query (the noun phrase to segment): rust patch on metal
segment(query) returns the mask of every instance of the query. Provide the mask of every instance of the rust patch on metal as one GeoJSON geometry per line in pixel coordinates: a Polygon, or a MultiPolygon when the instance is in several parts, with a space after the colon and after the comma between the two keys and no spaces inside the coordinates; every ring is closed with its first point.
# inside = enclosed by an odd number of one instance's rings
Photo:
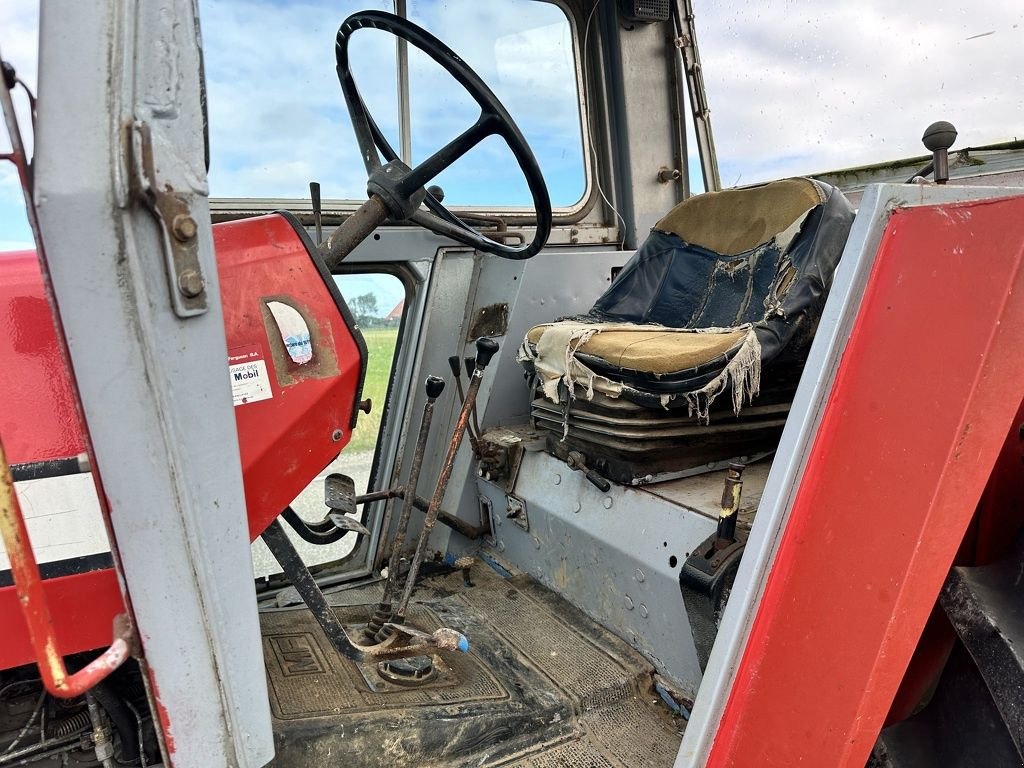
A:
{"type": "Polygon", "coordinates": [[[498,303],[485,306],[477,310],[467,333],[466,341],[470,342],[481,337],[491,338],[504,336],[507,330],[509,319],[509,307],[507,303],[498,303]]]}

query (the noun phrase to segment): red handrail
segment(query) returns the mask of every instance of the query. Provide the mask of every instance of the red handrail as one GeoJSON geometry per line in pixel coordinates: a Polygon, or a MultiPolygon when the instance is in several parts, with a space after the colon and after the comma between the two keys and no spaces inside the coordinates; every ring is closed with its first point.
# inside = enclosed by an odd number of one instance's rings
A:
{"type": "Polygon", "coordinates": [[[15,586],[26,622],[42,680],[48,692],[59,698],[72,698],[82,695],[123,664],[130,654],[131,629],[127,614],[120,614],[114,619],[114,639],[110,647],[80,671],[69,675],[59,651],[56,633],[44,588],[15,490],[13,480],[3,447],[0,441],[0,533],[9,558],[15,586]]]}

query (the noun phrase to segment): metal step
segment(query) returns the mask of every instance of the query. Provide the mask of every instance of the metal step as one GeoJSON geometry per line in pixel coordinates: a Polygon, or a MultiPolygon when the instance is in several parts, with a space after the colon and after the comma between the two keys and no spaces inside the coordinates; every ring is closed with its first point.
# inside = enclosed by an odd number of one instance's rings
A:
{"type": "Polygon", "coordinates": [[[941,595],[940,602],[977,667],[1018,751],[1024,753],[1024,548],[1019,547],[1012,556],[988,566],[953,569],[941,595]]]}

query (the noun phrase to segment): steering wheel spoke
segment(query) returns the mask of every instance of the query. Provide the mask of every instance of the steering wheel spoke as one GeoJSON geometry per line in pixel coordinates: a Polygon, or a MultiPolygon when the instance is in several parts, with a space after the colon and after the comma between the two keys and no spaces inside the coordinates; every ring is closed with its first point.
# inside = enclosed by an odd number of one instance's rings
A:
{"type": "Polygon", "coordinates": [[[393,218],[407,218],[433,231],[486,252],[513,259],[529,258],[541,249],[550,235],[552,212],[549,194],[533,152],[508,112],[478,75],[458,56],[434,36],[404,18],[381,11],[366,11],[351,15],[339,28],[336,44],[337,72],[363,160],[374,189],[386,202],[393,218]],[[410,169],[401,162],[368,111],[352,76],[348,56],[348,43],[353,31],[368,27],[376,28],[398,36],[428,55],[466,89],[482,110],[474,124],[415,168],[410,169]],[[426,185],[485,139],[496,134],[504,139],[523,172],[532,196],[536,215],[536,230],[532,242],[511,246],[492,240],[470,227],[425,191],[426,185]],[[418,202],[422,198],[432,213],[418,209],[418,202]],[[382,165],[378,152],[382,153],[388,165],[382,165]]]}
{"type": "Polygon", "coordinates": [[[422,187],[435,178],[445,169],[449,167],[489,136],[499,133],[500,128],[495,117],[483,111],[479,118],[472,126],[413,169],[403,181],[401,185],[402,191],[409,194],[422,187]]]}

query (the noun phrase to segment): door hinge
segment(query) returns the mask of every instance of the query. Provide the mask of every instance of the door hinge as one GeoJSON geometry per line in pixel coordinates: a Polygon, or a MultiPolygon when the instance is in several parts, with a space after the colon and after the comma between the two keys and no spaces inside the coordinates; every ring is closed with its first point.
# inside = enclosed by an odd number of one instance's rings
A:
{"type": "Polygon", "coordinates": [[[133,197],[144,204],[154,215],[160,228],[172,307],[177,316],[185,318],[204,314],[208,308],[206,285],[199,259],[198,224],[191,214],[190,202],[193,194],[176,191],[169,183],[161,181],[156,171],[152,134],[149,126],[141,121],[133,121],[130,130],[130,167],[133,197]]]}

